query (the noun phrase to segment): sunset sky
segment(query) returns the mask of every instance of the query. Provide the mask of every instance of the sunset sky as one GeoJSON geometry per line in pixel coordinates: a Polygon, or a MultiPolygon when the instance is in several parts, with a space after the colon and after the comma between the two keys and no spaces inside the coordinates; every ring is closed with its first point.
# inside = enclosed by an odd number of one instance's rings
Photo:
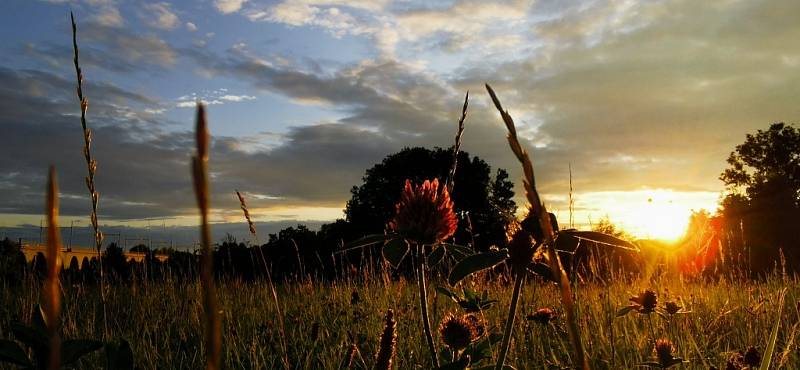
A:
{"type": "Polygon", "coordinates": [[[207,102],[213,143],[210,164],[215,222],[241,222],[235,188],[245,192],[257,221],[333,220],[340,217],[351,187],[360,183],[366,169],[405,146],[450,147],[465,91],[472,97],[462,149],[510,172],[521,205],[521,174],[505,140],[505,130],[483,87],[490,82],[516,121],[536,167],[538,184],[547,204],[565,225],[568,219],[569,164],[572,168],[577,223],[583,228],[605,216],[639,237],[668,238],[681,231],[691,209],[714,209],[724,186],[718,179],[728,154],[750,133],[776,122],[800,122],[800,1],[563,1],[457,2],[297,0],[279,2],[250,0],[155,1],[143,0],[5,0],[0,3],[0,146],[0,227],[40,223],[48,164],[58,167],[63,217],[86,220],[89,209],[72,57],[69,10],[75,13],[89,108],[88,124],[94,131],[101,224],[143,225],[147,220],[170,226],[197,223],[188,160],[193,150],[194,101],[207,102]]]}

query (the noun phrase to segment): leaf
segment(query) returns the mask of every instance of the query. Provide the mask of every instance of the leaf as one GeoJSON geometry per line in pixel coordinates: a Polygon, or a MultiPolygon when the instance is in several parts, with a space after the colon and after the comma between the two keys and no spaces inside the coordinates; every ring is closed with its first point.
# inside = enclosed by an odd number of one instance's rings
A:
{"type": "Polygon", "coordinates": [[[25,367],[31,367],[33,366],[27,356],[26,352],[20,347],[18,343],[10,340],[0,339],[0,362],[6,362],[25,367]]]}
{"type": "Polygon", "coordinates": [[[45,318],[46,317],[42,307],[37,303],[34,308],[34,311],[32,315],[32,323],[31,327],[36,330],[40,331],[43,334],[47,332],[47,326],[45,318]]]}
{"type": "Polygon", "coordinates": [[[35,351],[45,350],[48,346],[48,339],[45,333],[32,327],[27,326],[20,322],[15,322],[11,324],[11,330],[17,340],[18,340],[35,351]]]}
{"type": "Polygon", "coordinates": [[[549,266],[543,263],[539,262],[534,262],[536,263],[531,263],[528,267],[528,271],[534,274],[542,277],[547,280],[553,281],[553,275],[551,270],[549,266]]]}
{"type": "Polygon", "coordinates": [[[428,266],[434,266],[438,264],[444,258],[446,250],[444,246],[438,246],[429,254],[427,258],[427,262],[428,266]]]}
{"type": "Polygon", "coordinates": [[[398,268],[400,264],[407,254],[409,250],[408,243],[402,238],[398,237],[388,241],[382,248],[382,252],[383,256],[393,267],[398,268]]]}
{"type": "Polygon", "coordinates": [[[473,250],[467,247],[459,245],[453,244],[444,243],[440,245],[445,248],[455,260],[457,263],[466,257],[474,254],[473,250]]]}
{"type": "Polygon", "coordinates": [[[467,355],[462,357],[457,361],[456,361],[440,366],[437,370],[463,370],[467,369],[470,363],[470,357],[467,355]]]}
{"type": "Polygon", "coordinates": [[[381,234],[372,234],[356,240],[345,244],[338,252],[340,253],[348,251],[354,249],[362,248],[371,245],[384,242],[396,236],[389,233],[389,235],[381,234]]]}
{"type": "Polygon", "coordinates": [[[133,353],[129,344],[125,339],[121,339],[119,344],[113,343],[109,343],[105,346],[107,365],[106,363],[106,368],[110,370],[133,370],[134,364],[133,353]]]}
{"type": "Polygon", "coordinates": [[[103,347],[103,343],[99,341],[84,339],[79,339],[77,340],[66,340],[62,343],[61,350],[62,354],[61,361],[62,366],[76,362],[82,357],[87,354],[98,350],[103,347]]]}
{"type": "Polygon", "coordinates": [[[570,236],[575,238],[609,246],[628,250],[638,252],[640,251],[639,247],[632,243],[614,236],[599,232],[590,231],[565,230],[558,233],[561,236],[570,236]]]}
{"type": "Polygon", "coordinates": [[[636,306],[631,305],[624,307],[617,311],[616,317],[621,317],[626,315],[633,310],[636,306]]]}
{"type": "Polygon", "coordinates": [[[453,286],[468,276],[472,274],[495,266],[503,262],[508,258],[508,254],[506,250],[499,250],[501,251],[496,251],[474,254],[464,258],[454,266],[448,278],[449,285],[453,286]]]}
{"type": "Polygon", "coordinates": [[[459,296],[457,294],[446,287],[442,286],[438,286],[435,288],[437,292],[450,298],[454,301],[457,302],[460,300],[459,296]]]}
{"type": "Polygon", "coordinates": [[[759,369],[762,370],[768,370],[773,356],[777,341],[777,339],[781,321],[781,317],[784,304],[784,300],[787,291],[785,287],[782,291],[779,299],[777,316],[776,314],[775,319],[775,323],[772,329],[768,343],[759,369]]]}

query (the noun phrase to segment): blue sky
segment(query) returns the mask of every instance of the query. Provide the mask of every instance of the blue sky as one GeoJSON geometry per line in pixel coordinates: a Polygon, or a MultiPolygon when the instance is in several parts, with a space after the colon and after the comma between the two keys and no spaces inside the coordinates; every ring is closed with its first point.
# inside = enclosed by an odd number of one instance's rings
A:
{"type": "Polygon", "coordinates": [[[465,90],[472,96],[463,149],[520,178],[496,112],[489,105],[481,84],[491,82],[517,121],[537,167],[539,184],[551,209],[566,221],[569,163],[573,167],[578,224],[585,226],[607,215],[641,237],[654,236],[653,213],[684,219],[692,209],[713,208],[723,189],[718,178],[728,153],[749,133],[778,121],[797,122],[800,108],[796,101],[800,88],[800,28],[793,17],[800,12],[800,4],[791,0],[698,2],[686,1],[417,1],[255,0],[152,1],[148,0],[7,0],[0,4],[0,100],[5,117],[0,120],[0,132],[11,155],[0,160],[0,227],[39,223],[45,170],[53,162],[61,173],[63,216],[86,219],[87,205],[71,56],[69,10],[75,11],[89,106],[88,120],[95,133],[102,223],[140,225],[153,217],[180,226],[196,222],[187,165],[196,98],[207,102],[214,141],[211,168],[214,178],[214,221],[241,221],[233,190],[240,189],[252,199],[253,214],[259,221],[330,220],[340,216],[351,186],[359,184],[365,169],[405,146],[449,147],[465,90]]]}

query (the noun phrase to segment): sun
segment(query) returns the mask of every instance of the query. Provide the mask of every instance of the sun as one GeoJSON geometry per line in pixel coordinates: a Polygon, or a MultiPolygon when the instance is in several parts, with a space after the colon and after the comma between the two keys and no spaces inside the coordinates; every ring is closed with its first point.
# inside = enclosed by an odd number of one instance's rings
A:
{"type": "Polygon", "coordinates": [[[655,239],[667,242],[676,242],[682,238],[686,232],[692,212],[702,209],[711,210],[715,209],[718,194],[711,192],[683,192],[666,189],[642,189],[644,190],[607,192],[588,194],[584,195],[583,201],[609,217],[610,221],[618,227],[637,238],[642,239],[655,239]]]}

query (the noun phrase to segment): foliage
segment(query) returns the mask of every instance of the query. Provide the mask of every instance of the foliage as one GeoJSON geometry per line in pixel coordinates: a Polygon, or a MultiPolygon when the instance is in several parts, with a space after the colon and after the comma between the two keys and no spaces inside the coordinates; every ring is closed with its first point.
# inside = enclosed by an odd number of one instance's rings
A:
{"type": "MultiPolygon", "coordinates": [[[[434,178],[445,179],[452,164],[452,151],[438,148],[432,150],[418,147],[404,149],[397,153],[388,156],[380,163],[367,170],[361,186],[351,188],[352,197],[348,202],[345,210],[346,220],[358,230],[361,235],[382,233],[395,213],[395,207],[406,179],[415,184],[434,178]]],[[[474,244],[478,250],[487,250],[491,245],[505,246],[505,229],[516,211],[516,205],[513,200],[513,185],[508,179],[508,174],[500,168],[491,179],[491,168],[485,161],[461,151],[458,156],[458,166],[455,179],[455,187],[451,195],[457,212],[461,217],[455,239],[460,244],[474,244]],[[468,226],[471,220],[471,231],[468,226]]]]}
{"type": "Polygon", "coordinates": [[[754,134],[748,134],[744,143],[738,145],[728,158],[729,167],[719,176],[729,189],[729,193],[721,202],[721,214],[724,220],[721,232],[731,249],[729,253],[735,261],[746,264],[751,271],[760,272],[768,270],[783,254],[790,266],[800,266],[800,231],[796,220],[800,219],[800,129],[781,123],[774,123],[766,130],[759,130],[754,134]]]}

